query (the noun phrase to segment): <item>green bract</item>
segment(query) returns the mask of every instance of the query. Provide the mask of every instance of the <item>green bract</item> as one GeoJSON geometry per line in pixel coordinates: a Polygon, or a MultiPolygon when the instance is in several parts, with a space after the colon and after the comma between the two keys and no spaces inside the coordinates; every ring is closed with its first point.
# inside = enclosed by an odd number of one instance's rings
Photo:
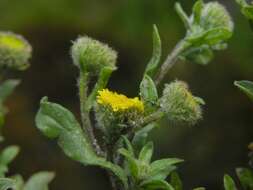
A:
{"type": "Polygon", "coordinates": [[[22,36],[18,35],[8,32],[0,32],[0,67],[3,68],[9,68],[13,69],[22,70],[26,69],[29,66],[28,61],[29,60],[31,56],[32,48],[30,45],[22,36]]]}
{"type": "Polygon", "coordinates": [[[75,40],[71,49],[71,53],[74,64],[80,68],[83,71],[92,72],[90,73],[98,74],[101,70],[101,69],[105,67],[109,67],[115,70],[116,69],[116,65],[117,53],[107,45],[100,42],[91,38],[84,36],[86,37],[79,37],[76,41],[75,40]]]}
{"type": "Polygon", "coordinates": [[[246,0],[236,0],[236,1],[241,7],[241,11],[245,17],[246,17],[250,20],[252,21],[253,19],[253,3],[250,4],[249,2],[248,4],[246,0]]]}
{"type": "Polygon", "coordinates": [[[160,100],[160,105],[162,109],[167,115],[168,119],[173,123],[194,124],[202,117],[201,105],[205,104],[204,103],[200,98],[196,97],[193,96],[189,90],[187,84],[183,82],[179,81],[175,81],[170,84],[166,84],[166,85],[163,91],[163,95],[160,100]]]}

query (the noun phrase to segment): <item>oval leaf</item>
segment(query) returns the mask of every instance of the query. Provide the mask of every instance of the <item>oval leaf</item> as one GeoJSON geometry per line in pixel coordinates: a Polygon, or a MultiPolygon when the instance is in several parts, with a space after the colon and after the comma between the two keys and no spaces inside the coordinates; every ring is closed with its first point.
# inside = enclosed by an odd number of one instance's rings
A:
{"type": "Polygon", "coordinates": [[[224,186],[225,190],[237,190],[236,185],[235,187],[235,182],[233,180],[229,175],[225,175],[224,178],[224,186]]]}
{"type": "Polygon", "coordinates": [[[248,95],[248,96],[253,102],[253,82],[249,81],[235,81],[234,85],[235,83],[235,87],[236,86],[241,90],[247,95],[248,95]]]}
{"type": "Polygon", "coordinates": [[[23,190],[47,190],[48,188],[48,184],[53,180],[54,176],[55,176],[53,172],[49,172],[43,171],[45,172],[40,172],[35,174],[29,178],[27,182],[24,186],[23,190]]]}

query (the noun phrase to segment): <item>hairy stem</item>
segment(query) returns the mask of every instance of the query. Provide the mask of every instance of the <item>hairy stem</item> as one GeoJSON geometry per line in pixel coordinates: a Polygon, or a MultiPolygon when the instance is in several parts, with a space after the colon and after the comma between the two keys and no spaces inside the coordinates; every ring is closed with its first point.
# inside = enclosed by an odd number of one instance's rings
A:
{"type": "Polygon", "coordinates": [[[90,111],[87,109],[86,108],[88,89],[88,85],[89,81],[88,80],[88,75],[90,75],[86,72],[80,72],[79,85],[79,89],[80,107],[81,111],[82,125],[85,132],[87,134],[91,144],[98,155],[103,155],[103,154],[99,145],[98,144],[96,139],[94,133],[91,123],[90,118],[90,111]]]}
{"type": "Polygon", "coordinates": [[[176,46],[172,52],[173,53],[169,54],[165,61],[162,65],[156,77],[155,81],[156,85],[160,85],[159,84],[164,78],[167,73],[177,61],[180,54],[184,51],[185,51],[188,46],[188,44],[185,40],[181,40],[176,46]]]}

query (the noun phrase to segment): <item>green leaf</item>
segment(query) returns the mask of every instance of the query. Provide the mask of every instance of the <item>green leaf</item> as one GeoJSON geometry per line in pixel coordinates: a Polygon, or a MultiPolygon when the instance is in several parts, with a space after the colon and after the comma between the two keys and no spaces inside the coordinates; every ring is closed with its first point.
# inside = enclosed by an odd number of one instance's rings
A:
{"type": "Polygon", "coordinates": [[[194,19],[193,19],[195,23],[195,24],[199,24],[200,23],[201,15],[202,10],[204,6],[203,0],[197,0],[193,7],[193,11],[194,19]]]}
{"type": "Polygon", "coordinates": [[[235,182],[233,180],[229,175],[225,175],[224,178],[224,186],[225,190],[237,190],[236,185],[235,187],[235,182]]]}
{"type": "Polygon", "coordinates": [[[244,15],[246,17],[251,20],[253,20],[253,6],[246,6],[242,8],[242,12],[244,15]]]}
{"type": "Polygon", "coordinates": [[[247,4],[246,0],[236,0],[236,1],[239,5],[243,7],[246,6],[247,6],[247,4]]]}
{"type": "Polygon", "coordinates": [[[3,102],[10,94],[11,96],[11,94],[15,88],[20,82],[19,80],[9,79],[11,80],[7,80],[3,82],[0,86],[0,101],[3,102]]]}
{"type": "Polygon", "coordinates": [[[165,181],[163,180],[146,180],[148,181],[144,181],[141,185],[141,187],[142,187],[146,190],[174,190],[174,188],[169,184],[165,181]]]}
{"type": "Polygon", "coordinates": [[[253,102],[253,82],[249,81],[235,81],[234,85],[235,83],[235,87],[236,86],[241,90],[247,95],[248,95],[248,96],[253,102]]]}
{"type": "Polygon", "coordinates": [[[204,45],[203,46],[197,47],[193,47],[183,53],[182,56],[183,59],[192,62],[203,65],[207,65],[213,58],[214,57],[212,49],[208,46],[204,45]]]}
{"type": "Polygon", "coordinates": [[[146,144],[142,149],[139,155],[139,161],[143,162],[147,164],[149,164],[151,160],[153,153],[154,146],[152,142],[150,142],[146,144]]]}
{"type": "Polygon", "coordinates": [[[0,157],[0,177],[4,177],[6,172],[8,172],[8,164],[13,161],[13,160],[17,155],[19,152],[19,147],[15,146],[10,146],[6,148],[1,152],[0,157]]]}
{"type": "Polygon", "coordinates": [[[36,116],[36,124],[39,130],[46,136],[50,138],[58,138],[58,143],[59,145],[67,156],[76,161],[78,161],[86,165],[96,165],[112,171],[121,181],[127,188],[127,180],[123,170],[118,166],[111,163],[107,161],[103,158],[98,157],[93,150],[93,149],[88,140],[87,135],[83,131],[72,113],[68,110],[60,105],[53,103],[47,101],[47,98],[42,98],[40,108],[36,116]]]}
{"type": "Polygon", "coordinates": [[[158,68],[161,56],[162,49],[161,44],[161,42],[158,30],[155,24],[153,27],[153,52],[152,57],[147,66],[144,73],[145,74],[149,75],[150,77],[154,77],[158,68]]]}
{"type": "Polygon", "coordinates": [[[126,145],[128,151],[133,158],[135,157],[135,155],[133,147],[131,143],[127,138],[126,136],[122,136],[123,139],[126,145]]]}
{"type": "Polygon", "coordinates": [[[15,175],[11,177],[11,178],[15,180],[15,184],[16,188],[15,190],[23,190],[24,185],[24,181],[22,176],[18,174],[19,175],[15,175]]]}
{"type": "Polygon", "coordinates": [[[47,101],[47,98],[43,98],[41,101],[41,106],[36,116],[36,124],[39,130],[46,136],[50,138],[58,138],[58,143],[65,153],[67,155],[74,160],[79,161],[83,163],[87,162],[95,156],[95,152],[93,151],[92,147],[88,141],[87,137],[82,130],[79,124],[72,113],[68,110],[60,105],[53,103],[47,101]]]}
{"type": "Polygon", "coordinates": [[[183,190],[183,185],[181,180],[179,176],[176,172],[172,172],[171,175],[171,180],[170,184],[174,187],[175,190],[183,190]]]}
{"type": "Polygon", "coordinates": [[[175,9],[177,13],[183,22],[185,26],[186,29],[189,29],[191,26],[189,18],[183,9],[180,3],[176,2],[175,5],[175,9]]]}
{"type": "Polygon", "coordinates": [[[48,189],[48,185],[53,179],[55,175],[53,175],[55,174],[51,172],[47,172],[43,171],[45,172],[40,172],[35,174],[29,178],[29,179],[24,186],[23,190],[46,190],[48,189]]]}
{"type": "Polygon", "coordinates": [[[237,168],[236,171],[237,175],[240,180],[241,184],[245,190],[249,190],[253,189],[253,171],[249,170],[251,169],[243,168],[237,168]]]}
{"type": "Polygon", "coordinates": [[[141,97],[144,101],[145,102],[149,103],[154,104],[156,103],[158,99],[158,95],[155,83],[153,81],[148,75],[144,75],[144,77],[140,85],[140,95],[141,97]]]}
{"type": "Polygon", "coordinates": [[[210,29],[209,30],[192,34],[187,37],[186,40],[194,46],[197,47],[203,45],[207,45],[212,46],[222,42],[230,38],[232,38],[231,37],[233,33],[226,28],[220,27],[216,28],[210,29]]]}
{"type": "Polygon", "coordinates": [[[203,187],[198,187],[196,188],[192,189],[194,190],[205,190],[205,188],[203,187]]]}
{"type": "Polygon", "coordinates": [[[16,181],[14,179],[6,178],[0,178],[0,190],[8,190],[10,189],[17,190],[16,185],[16,181]]]}
{"type": "Polygon", "coordinates": [[[129,151],[123,148],[122,148],[118,150],[119,153],[125,157],[127,161],[127,165],[129,168],[129,170],[131,174],[134,178],[138,179],[139,173],[139,169],[137,160],[133,157],[129,151]]]}
{"type": "Polygon", "coordinates": [[[157,126],[157,124],[155,123],[151,123],[149,124],[138,131],[136,132],[134,137],[132,141],[133,147],[134,145],[135,150],[140,150],[146,143],[148,135],[149,132],[157,126]]]}
{"type": "Polygon", "coordinates": [[[0,155],[0,164],[2,165],[6,165],[13,161],[14,159],[18,154],[20,150],[18,146],[8,146],[8,147],[4,149],[0,155]]]}
{"type": "Polygon", "coordinates": [[[151,162],[151,167],[150,176],[151,178],[160,179],[165,179],[175,168],[175,166],[173,165],[180,163],[184,161],[182,159],[174,158],[166,158],[168,159],[163,159],[155,161],[152,164],[151,162]]]}

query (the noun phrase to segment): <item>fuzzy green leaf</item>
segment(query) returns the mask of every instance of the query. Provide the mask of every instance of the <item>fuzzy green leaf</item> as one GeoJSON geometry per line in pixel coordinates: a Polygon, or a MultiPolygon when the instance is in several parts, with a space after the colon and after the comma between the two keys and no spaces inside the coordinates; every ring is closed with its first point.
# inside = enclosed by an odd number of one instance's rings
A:
{"type": "Polygon", "coordinates": [[[155,123],[151,123],[149,124],[138,131],[136,132],[134,137],[132,141],[133,147],[134,145],[135,150],[140,150],[146,143],[148,135],[149,132],[156,127],[157,124],[155,123]]]}
{"type": "Polygon", "coordinates": [[[250,5],[246,2],[248,1],[242,0],[236,0],[236,1],[241,7],[241,11],[243,15],[247,18],[251,20],[253,20],[253,5],[250,5]]]}
{"type": "Polygon", "coordinates": [[[204,45],[199,47],[194,47],[190,48],[182,54],[182,58],[185,60],[189,60],[188,61],[203,65],[207,65],[213,58],[214,57],[212,49],[208,46],[204,45]]]}
{"type": "Polygon", "coordinates": [[[19,152],[19,147],[15,146],[10,146],[6,148],[1,152],[0,157],[0,177],[4,177],[6,172],[8,172],[8,164],[13,161],[13,160],[17,155],[19,152]]]}
{"type": "Polygon", "coordinates": [[[16,185],[16,181],[14,179],[6,178],[0,178],[0,190],[8,190],[10,189],[17,190],[16,185]]]}
{"type": "Polygon", "coordinates": [[[118,150],[119,153],[125,157],[127,161],[127,165],[129,168],[129,170],[131,174],[134,178],[138,179],[139,173],[139,169],[137,161],[132,155],[129,151],[123,148],[122,148],[118,150]]]}
{"type": "Polygon", "coordinates": [[[144,77],[140,85],[140,95],[143,100],[145,101],[143,102],[154,104],[157,102],[158,96],[158,95],[155,83],[153,81],[148,75],[144,75],[144,77]]]}
{"type": "Polygon", "coordinates": [[[196,47],[203,45],[206,45],[204,44],[211,46],[215,45],[218,43],[220,43],[232,37],[233,32],[232,32],[226,28],[220,27],[217,28],[209,29],[209,30],[194,34],[191,35],[186,38],[187,41],[196,47]]]}
{"type": "Polygon", "coordinates": [[[18,174],[13,176],[12,175],[12,179],[16,180],[15,181],[15,185],[16,189],[14,190],[23,190],[24,185],[24,181],[22,176],[18,174]]]}
{"type": "Polygon", "coordinates": [[[204,6],[203,0],[197,0],[193,7],[193,13],[194,17],[193,21],[194,19],[194,24],[198,24],[200,23],[201,15],[202,10],[204,6]]]}
{"type": "Polygon", "coordinates": [[[253,189],[253,171],[249,170],[251,169],[243,168],[237,168],[236,171],[237,175],[240,180],[241,184],[245,190],[249,190],[253,189]]]}
{"type": "Polygon", "coordinates": [[[36,124],[39,130],[46,136],[50,138],[58,138],[58,143],[65,153],[67,155],[74,160],[79,161],[83,163],[87,162],[95,156],[95,154],[91,146],[88,141],[86,136],[83,132],[79,124],[72,113],[68,110],[60,105],[53,103],[47,101],[47,98],[43,98],[41,101],[41,106],[39,111],[36,116],[36,124]]]}
{"type": "Polygon", "coordinates": [[[174,188],[169,184],[165,181],[163,180],[146,180],[148,181],[144,181],[141,185],[141,187],[142,187],[146,190],[174,190],[174,188]]]}
{"type": "Polygon", "coordinates": [[[161,56],[162,49],[161,44],[161,42],[158,30],[155,24],[153,27],[153,52],[152,57],[147,66],[144,74],[146,74],[152,77],[154,76],[158,68],[161,56]]]}
{"type": "Polygon", "coordinates": [[[224,178],[224,186],[225,190],[237,190],[237,188],[236,188],[234,180],[228,175],[225,175],[224,178]]]}
{"type": "Polygon", "coordinates": [[[156,179],[165,179],[175,168],[175,166],[173,165],[183,162],[183,160],[176,158],[166,158],[168,159],[163,159],[155,161],[149,166],[151,166],[150,177],[156,179]]]}
{"type": "Polygon", "coordinates": [[[187,30],[188,29],[190,28],[190,22],[189,18],[183,9],[180,3],[176,2],[175,5],[175,9],[177,13],[183,22],[187,30]]]}
{"type": "Polygon", "coordinates": [[[172,172],[171,175],[171,180],[170,184],[174,187],[175,190],[183,190],[183,185],[181,180],[179,176],[176,172],[172,172]]]}
{"type": "Polygon", "coordinates": [[[53,179],[55,175],[53,174],[55,173],[49,172],[43,171],[45,172],[41,172],[37,173],[30,177],[24,186],[23,190],[46,190],[48,189],[48,185],[53,179]]]}
{"type": "Polygon", "coordinates": [[[0,155],[0,164],[6,165],[13,161],[13,160],[18,154],[20,150],[18,146],[10,146],[6,148],[5,148],[0,155]]]}
{"type": "Polygon", "coordinates": [[[127,188],[126,177],[122,169],[118,166],[106,161],[104,158],[101,158],[96,155],[91,146],[86,135],[81,128],[79,124],[76,120],[73,114],[68,110],[60,105],[53,103],[47,101],[47,98],[43,98],[41,101],[41,106],[36,116],[36,124],[39,130],[46,136],[50,138],[58,138],[58,143],[59,145],[67,156],[76,161],[78,161],[86,165],[96,165],[112,171],[121,181],[127,188]]]}
{"type": "Polygon", "coordinates": [[[15,88],[20,82],[19,80],[9,79],[11,80],[7,80],[3,82],[0,86],[0,101],[3,102],[10,94],[11,96],[11,94],[15,88]]]}
{"type": "Polygon", "coordinates": [[[203,187],[198,187],[196,188],[192,189],[194,190],[205,190],[205,188],[203,187]]]}
{"type": "Polygon", "coordinates": [[[147,164],[149,164],[151,160],[153,153],[153,151],[154,147],[152,142],[150,142],[146,144],[142,149],[139,155],[139,161],[143,162],[147,164]]]}
{"type": "Polygon", "coordinates": [[[253,20],[253,6],[246,6],[242,8],[242,12],[248,19],[253,20]]]}
{"type": "Polygon", "coordinates": [[[126,145],[128,151],[133,158],[134,158],[135,155],[133,147],[131,143],[127,138],[128,137],[122,136],[123,139],[126,145]]]}
{"type": "Polygon", "coordinates": [[[247,95],[248,95],[248,96],[253,102],[253,82],[249,81],[236,81],[234,84],[247,95]]]}

